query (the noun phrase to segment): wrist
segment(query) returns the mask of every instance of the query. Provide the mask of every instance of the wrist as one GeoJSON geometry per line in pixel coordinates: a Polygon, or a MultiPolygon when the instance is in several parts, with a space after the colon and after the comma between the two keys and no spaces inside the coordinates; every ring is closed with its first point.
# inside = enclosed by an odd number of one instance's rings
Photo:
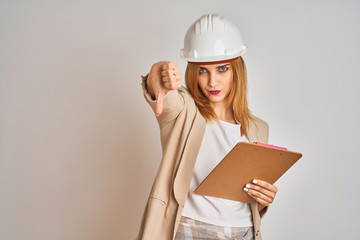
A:
{"type": "Polygon", "coordinates": [[[152,87],[150,81],[148,81],[148,79],[149,73],[144,80],[145,88],[145,89],[149,94],[151,96],[152,100],[156,100],[154,92],[152,87]]]}

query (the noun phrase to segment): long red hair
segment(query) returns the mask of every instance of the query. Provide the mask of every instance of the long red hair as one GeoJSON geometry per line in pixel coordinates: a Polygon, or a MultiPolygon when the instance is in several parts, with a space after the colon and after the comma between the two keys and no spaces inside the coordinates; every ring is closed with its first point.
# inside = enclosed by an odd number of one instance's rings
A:
{"type": "MultiPolygon", "coordinates": [[[[245,64],[241,56],[235,60],[231,62],[231,68],[233,72],[233,85],[227,98],[227,106],[232,108],[233,113],[235,118],[241,125],[241,135],[244,135],[248,130],[250,122],[253,118],[250,111],[248,107],[247,92],[247,73],[245,64]]],[[[187,88],[192,96],[200,112],[205,119],[205,120],[209,122],[214,121],[219,121],[215,113],[210,105],[208,100],[202,92],[198,84],[198,80],[200,67],[199,64],[193,63],[188,63],[185,74],[185,81],[187,88]]]]}

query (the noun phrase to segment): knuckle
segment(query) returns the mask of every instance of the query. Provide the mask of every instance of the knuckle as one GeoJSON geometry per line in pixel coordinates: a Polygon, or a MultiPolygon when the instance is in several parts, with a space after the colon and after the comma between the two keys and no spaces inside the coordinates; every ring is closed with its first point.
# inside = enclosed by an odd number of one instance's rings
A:
{"type": "Polygon", "coordinates": [[[259,196],[259,192],[257,191],[252,190],[250,191],[250,189],[248,190],[251,192],[251,194],[258,197],[259,196]]]}
{"type": "Polygon", "coordinates": [[[164,70],[166,70],[170,67],[168,67],[168,63],[166,63],[162,65],[162,69],[164,70]]]}
{"type": "Polygon", "coordinates": [[[158,62],[152,65],[152,69],[159,67],[162,63],[163,62],[158,62]]]}
{"type": "Polygon", "coordinates": [[[272,185],[267,182],[263,181],[261,181],[260,184],[262,186],[267,187],[267,188],[271,186],[272,185]]]}
{"type": "Polygon", "coordinates": [[[167,63],[163,65],[163,69],[168,70],[166,69],[171,69],[173,64],[172,62],[167,62],[167,63]]]}

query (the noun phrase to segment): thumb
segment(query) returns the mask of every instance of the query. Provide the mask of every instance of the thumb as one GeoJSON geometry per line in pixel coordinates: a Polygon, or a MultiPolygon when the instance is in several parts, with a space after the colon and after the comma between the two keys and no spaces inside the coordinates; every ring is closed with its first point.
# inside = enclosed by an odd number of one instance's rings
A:
{"type": "Polygon", "coordinates": [[[160,91],[159,91],[156,96],[156,102],[155,111],[155,115],[158,116],[162,113],[163,107],[163,100],[164,94],[160,91]]]}

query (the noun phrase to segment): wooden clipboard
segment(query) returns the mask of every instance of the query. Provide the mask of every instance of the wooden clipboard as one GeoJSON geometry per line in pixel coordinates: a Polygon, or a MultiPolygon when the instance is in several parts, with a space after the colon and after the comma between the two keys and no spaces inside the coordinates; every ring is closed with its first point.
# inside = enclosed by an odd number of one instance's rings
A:
{"type": "Polygon", "coordinates": [[[247,183],[249,183],[254,179],[258,179],[266,181],[273,184],[293,165],[302,157],[301,153],[261,145],[245,142],[239,142],[212,171],[200,184],[194,191],[196,194],[209,196],[250,203],[255,202],[243,189],[247,183]]]}

